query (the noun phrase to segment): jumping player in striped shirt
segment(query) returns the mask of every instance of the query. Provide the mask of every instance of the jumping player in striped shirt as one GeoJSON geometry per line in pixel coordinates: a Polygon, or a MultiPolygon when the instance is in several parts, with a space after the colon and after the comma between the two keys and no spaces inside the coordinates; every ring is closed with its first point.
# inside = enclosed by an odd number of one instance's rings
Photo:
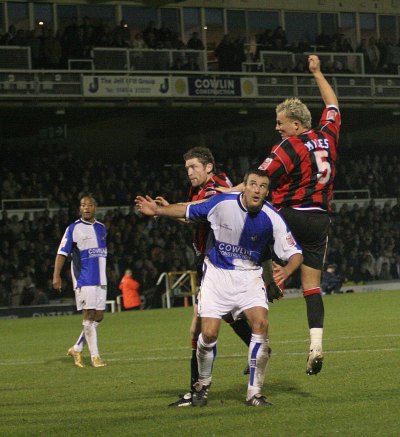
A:
{"type": "Polygon", "coordinates": [[[323,360],[322,342],[324,317],[324,307],[320,288],[321,276],[327,245],[330,220],[328,215],[336,169],[337,150],[341,120],[336,94],[321,71],[319,58],[315,55],[310,55],[308,59],[309,69],[314,77],[325,105],[319,124],[316,128],[311,129],[311,114],[306,105],[296,98],[287,99],[276,107],[276,129],[283,139],[279,144],[273,147],[271,153],[260,166],[271,178],[273,187],[272,202],[286,221],[303,250],[304,261],[301,267],[301,281],[306,305],[310,336],[310,345],[306,368],[307,375],[316,375],[321,371],[323,360]]]}
{"type": "Polygon", "coordinates": [[[80,218],[68,226],[61,241],[56,257],[53,278],[53,288],[61,292],[62,281],[61,272],[67,257],[71,255],[71,270],[78,312],[83,310],[83,329],[75,345],[69,348],[67,354],[73,357],[75,366],[82,368],[84,365],[82,353],[86,342],[91,356],[91,363],[93,367],[105,367],[106,365],[99,355],[97,336],[97,326],[103,320],[106,303],[107,286],[106,269],[107,246],[106,241],[107,232],[105,226],[99,222],[95,218],[97,204],[95,199],[89,195],[84,195],[80,200],[80,218]]]}
{"type": "MultiPolygon", "coordinates": [[[[259,168],[265,171],[271,178],[272,202],[286,221],[296,239],[302,247],[304,260],[301,269],[301,281],[307,309],[307,314],[310,336],[310,344],[306,367],[306,375],[316,375],[321,371],[323,362],[322,339],[323,335],[324,309],[320,286],[322,270],[328,241],[328,236],[330,203],[336,170],[337,149],[341,120],[336,94],[321,71],[319,57],[311,54],[308,58],[309,70],[313,75],[325,105],[319,124],[316,128],[311,129],[311,115],[308,107],[297,98],[289,98],[276,107],[276,129],[283,140],[273,147],[271,152],[259,168]]],[[[229,190],[220,189],[223,193],[244,188],[241,184],[229,190]]]]}

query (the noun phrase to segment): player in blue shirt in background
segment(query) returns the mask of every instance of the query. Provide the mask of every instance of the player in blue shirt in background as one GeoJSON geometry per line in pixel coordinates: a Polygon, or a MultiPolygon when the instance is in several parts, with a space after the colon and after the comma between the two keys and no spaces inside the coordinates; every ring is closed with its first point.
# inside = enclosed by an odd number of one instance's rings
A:
{"type": "Polygon", "coordinates": [[[203,406],[207,404],[208,391],[211,384],[213,363],[216,355],[216,345],[222,317],[229,313],[236,319],[243,311],[251,326],[252,332],[248,355],[250,371],[246,400],[247,406],[267,406],[271,405],[261,392],[267,363],[269,357],[268,350],[268,306],[263,275],[262,263],[269,244],[273,242],[276,255],[281,259],[288,262],[285,267],[274,263],[274,276],[278,285],[287,279],[302,263],[302,252],[280,215],[265,199],[268,194],[270,179],[262,170],[252,170],[247,173],[244,179],[244,191],[215,196],[201,203],[185,205],[181,204],[162,206],[149,197],[137,196],[136,201],[139,211],[148,216],[162,216],[172,218],[184,218],[196,222],[210,222],[212,231],[207,243],[207,250],[203,268],[203,277],[198,298],[198,309],[201,320],[201,331],[197,345],[197,355],[199,371],[199,379],[195,385],[192,400],[192,406],[203,406]]]}
{"type": "Polygon", "coordinates": [[[53,288],[61,292],[62,281],[61,272],[67,257],[71,255],[71,271],[77,306],[78,311],[83,311],[83,329],[75,345],[68,349],[68,355],[72,356],[77,367],[84,367],[82,354],[85,343],[87,342],[91,357],[92,367],[105,367],[106,365],[100,357],[97,340],[97,326],[103,319],[106,306],[107,285],[106,270],[107,247],[106,240],[107,234],[106,227],[95,219],[97,204],[95,199],[90,195],[83,195],[80,200],[80,218],[67,227],[61,242],[56,256],[53,277],[53,288]]]}

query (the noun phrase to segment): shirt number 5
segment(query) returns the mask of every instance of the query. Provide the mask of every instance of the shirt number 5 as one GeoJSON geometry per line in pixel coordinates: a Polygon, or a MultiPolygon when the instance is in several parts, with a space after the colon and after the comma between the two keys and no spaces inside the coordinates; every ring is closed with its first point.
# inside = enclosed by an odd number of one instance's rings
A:
{"type": "Polygon", "coordinates": [[[316,150],[313,152],[315,156],[318,169],[318,176],[317,174],[318,183],[322,184],[326,184],[330,179],[332,169],[330,164],[328,160],[328,151],[326,150],[316,150]]]}

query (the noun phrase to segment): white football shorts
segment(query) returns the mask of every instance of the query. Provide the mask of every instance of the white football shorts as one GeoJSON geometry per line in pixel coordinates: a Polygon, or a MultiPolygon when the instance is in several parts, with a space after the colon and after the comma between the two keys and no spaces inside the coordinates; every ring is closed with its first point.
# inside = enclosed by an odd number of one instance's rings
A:
{"type": "Polygon", "coordinates": [[[230,312],[235,320],[245,310],[255,307],[262,307],[268,310],[268,306],[264,282],[262,278],[262,268],[254,270],[228,270],[215,267],[207,258],[204,261],[202,282],[198,296],[198,313],[200,317],[221,318],[230,312]]]}
{"type": "Polygon", "coordinates": [[[80,311],[84,309],[88,309],[105,310],[106,308],[107,286],[83,286],[83,287],[75,289],[75,294],[77,310],[80,311]]]}

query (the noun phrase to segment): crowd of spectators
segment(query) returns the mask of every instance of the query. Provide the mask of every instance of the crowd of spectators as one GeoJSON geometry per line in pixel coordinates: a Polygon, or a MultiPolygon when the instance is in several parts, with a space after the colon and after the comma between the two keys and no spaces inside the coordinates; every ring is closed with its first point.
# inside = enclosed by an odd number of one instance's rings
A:
{"type": "MultiPolygon", "coordinates": [[[[300,41],[294,41],[288,42],[285,32],[279,25],[274,31],[267,29],[257,37],[257,50],[253,59],[255,61],[260,61],[260,51],[288,51],[295,54],[314,52],[322,53],[326,52],[331,53],[363,53],[364,69],[365,74],[398,74],[398,66],[400,63],[400,41],[396,44],[393,40],[387,37],[382,37],[377,40],[373,35],[368,38],[362,38],[359,44],[355,47],[353,47],[350,39],[345,37],[343,33],[338,32],[332,35],[328,35],[323,30],[312,42],[305,38],[300,41]]],[[[266,71],[287,73],[290,72],[298,72],[302,73],[306,72],[306,65],[301,58],[295,66],[289,65],[283,66],[272,63],[265,66],[266,71]]],[[[356,73],[350,70],[343,60],[340,61],[324,61],[322,65],[322,69],[325,73],[334,74],[356,73]]]]}
{"type": "MultiPolygon", "coordinates": [[[[180,39],[180,35],[163,24],[158,28],[153,20],[140,32],[134,32],[125,19],[113,28],[103,23],[93,25],[91,18],[84,16],[80,25],[76,18],[72,18],[70,24],[56,33],[43,23],[30,31],[17,29],[12,23],[6,33],[0,36],[0,45],[30,46],[33,68],[68,68],[68,59],[91,59],[91,49],[97,47],[106,47],[139,49],[206,50],[206,46],[195,31],[185,43],[180,39]]],[[[302,58],[295,65],[269,60],[260,59],[260,51],[290,52],[297,54],[313,51],[335,53],[363,53],[364,71],[368,74],[398,74],[397,68],[400,63],[400,45],[388,38],[381,38],[377,40],[373,37],[363,38],[355,48],[348,37],[339,32],[333,35],[328,35],[323,31],[311,41],[305,37],[301,40],[289,41],[283,28],[279,26],[274,29],[267,29],[256,37],[256,51],[251,51],[244,37],[233,38],[230,34],[224,35],[221,40],[215,44],[214,52],[219,71],[242,71],[242,62],[257,63],[263,62],[262,71],[283,73],[294,72],[303,73],[307,72],[306,64],[302,58]]],[[[195,71],[200,69],[198,61],[195,56],[177,55],[168,67],[173,70],[195,71]]],[[[337,61],[324,61],[322,67],[325,73],[338,74],[353,73],[343,60],[337,61]]]]}
{"type": "MultiPolygon", "coordinates": [[[[0,173],[2,199],[48,198],[48,209],[42,209],[30,215],[26,213],[22,218],[3,210],[0,225],[0,306],[41,303],[60,297],[52,289],[51,282],[55,254],[66,226],[77,218],[79,194],[90,191],[96,198],[100,206],[108,206],[107,210],[97,216],[108,228],[108,263],[109,297],[114,298],[119,294],[118,285],[126,269],[131,269],[144,294],[150,296],[149,306],[159,306],[162,289],[155,285],[160,274],[165,271],[193,269],[192,226],[164,219],[152,220],[141,217],[132,205],[136,194],[162,195],[171,202],[187,200],[186,174],[182,164],[151,166],[143,160],[134,159],[116,163],[100,160],[79,161],[69,152],[57,151],[46,147],[35,151],[35,156],[14,150],[3,155],[0,173]]],[[[341,189],[370,188],[375,197],[397,197],[397,203],[393,204],[388,200],[384,207],[378,207],[373,200],[366,201],[360,206],[349,206],[345,204],[332,214],[332,223],[327,263],[336,265],[343,280],[356,282],[380,279],[400,279],[400,184],[394,182],[400,173],[400,162],[393,156],[366,155],[362,160],[341,159],[338,166],[337,187],[341,189]],[[369,182],[372,173],[374,180],[369,182]]],[[[252,160],[258,162],[257,158],[242,157],[236,161],[230,157],[219,166],[237,183],[252,160]]],[[[73,297],[70,272],[66,267],[64,271],[64,296],[73,297]]],[[[26,201],[13,200],[8,207],[27,207],[26,201]]]]}
{"type": "Polygon", "coordinates": [[[156,28],[154,22],[150,22],[142,32],[133,33],[126,21],[122,19],[119,25],[112,29],[105,24],[92,25],[89,17],[83,17],[81,25],[76,18],[72,18],[70,24],[62,31],[55,32],[50,28],[38,25],[34,30],[28,31],[17,29],[14,25],[10,25],[8,31],[4,35],[0,35],[0,45],[21,46],[29,46],[31,50],[32,68],[68,68],[68,59],[91,59],[91,49],[97,47],[127,48],[138,49],[182,49],[201,50],[205,48],[194,39],[194,34],[185,45],[177,33],[172,31],[162,24],[160,28],[156,28]]]}

